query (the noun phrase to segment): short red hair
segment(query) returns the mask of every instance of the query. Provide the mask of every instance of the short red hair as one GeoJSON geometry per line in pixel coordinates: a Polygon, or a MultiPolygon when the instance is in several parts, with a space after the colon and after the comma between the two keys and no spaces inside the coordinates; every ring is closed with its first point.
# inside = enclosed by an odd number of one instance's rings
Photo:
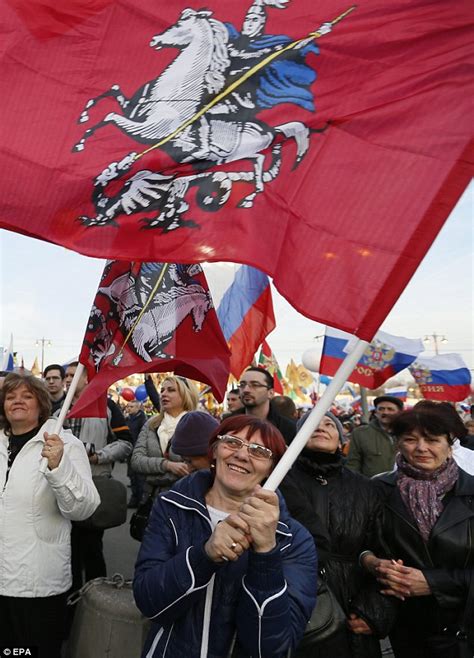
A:
{"type": "Polygon", "coordinates": [[[208,453],[209,459],[211,463],[214,457],[213,451],[219,435],[235,433],[247,428],[246,441],[250,442],[251,437],[259,431],[264,445],[273,452],[273,467],[277,464],[286,450],[286,445],[282,435],[278,429],[271,423],[250,415],[240,414],[235,416],[230,416],[223,420],[213,433],[210,438],[208,453]]]}

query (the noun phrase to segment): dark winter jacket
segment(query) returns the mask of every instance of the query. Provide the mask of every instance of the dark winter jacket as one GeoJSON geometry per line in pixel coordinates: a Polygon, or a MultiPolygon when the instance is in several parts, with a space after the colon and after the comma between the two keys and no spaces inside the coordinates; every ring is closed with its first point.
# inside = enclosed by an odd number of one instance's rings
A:
{"type": "Polygon", "coordinates": [[[133,439],[133,443],[135,444],[137,440],[141,430],[143,426],[147,420],[147,416],[141,408],[137,413],[129,415],[127,419],[127,424],[133,439]]]}
{"type": "Polygon", "coordinates": [[[305,449],[282,483],[280,489],[285,498],[290,514],[298,520],[311,532],[318,547],[320,565],[324,566],[329,585],[348,616],[352,611],[366,621],[373,631],[373,635],[356,635],[348,631],[345,637],[341,637],[341,644],[337,650],[332,642],[330,652],[321,647],[320,656],[337,654],[338,658],[357,656],[365,658],[380,655],[378,639],[387,635],[395,618],[397,604],[380,594],[376,581],[362,570],[358,562],[359,555],[363,550],[376,548],[376,520],[381,511],[380,499],[372,482],[360,474],[352,472],[344,466],[344,459],[340,453],[333,455],[305,449]]]}
{"type": "MultiPolygon", "coordinates": [[[[400,606],[400,611],[395,630],[395,637],[418,638],[428,646],[433,657],[450,655],[444,645],[437,650],[436,635],[455,636],[465,607],[470,583],[474,575],[474,477],[460,469],[458,480],[453,490],[447,493],[443,500],[444,508],[432,530],[428,542],[424,541],[411,514],[403,502],[397,486],[397,472],[378,476],[374,481],[385,501],[381,535],[386,557],[402,560],[406,566],[421,569],[432,591],[432,596],[419,596],[405,600],[400,606]]],[[[474,617],[471,622],[471,629],[474,624],[474,617]]]]}
{"type": "Polygon", "coordinates": [[[198,658],[203,655],[209,658],[225,658],[230,655],[275,658],[286,655],[299,641],[315,603],[317,561],[314,544],[308,532],[289,516],[282,498],[280,502],[280,520],[277,531],[277,547],[269,553],[262,554],[246,551],[237,561],[219,565],[208,558],[203,546],[213,531],[204,496],[212,484],[210,471],[201,470],[181,480],[168,492],[161,494],[156,500],[137,561],[134,582],[135,600],[142,613],[154,621],[142,655],[147,657],[198,658]]]}
{"type": "MultiPolygon", "coordinates": [[[[270,401],[270,408],[266,420],[274,425],[281,433],[287,445],[291,443],[295,436],[297,431],[296,428],[296,422],[290,418],[280,415],[270,401]]],[[[247,411],[245,407],[242,407],[230,414],[232,416],[244,414],[251,414],[251,411],[247,411]]]]}
{"type": "Polygon", "coordinates": [[[460,438],[460,442],[462,446],[466,448],[474,451],[474,436],[472,435],[466,434],[464,437],[460,438]]]}
{"type": "MultiPolygon", "coordinates": [[[[437,648],[437,642],[432,640],[438,634],[455,637],[466,603],[470,584],[474,574],[474,477],[460,469],[458,480],[453,490],[443,497],[444,508],[431,532],[428,542],[424,541],[411,514],[403,502],[398,489],[396,472],[373,478],[385,501],[381,534],[386,557],[403,560],[405,565],[422,570],[431,588],[432,595],[409,598],[401,604],[395,631],[396,636],[418,638],[430,648],[430,656],[450,656],[445,647],[437,648]]],[[[470,626],[474,628],[474,614],[470,626]]]]}

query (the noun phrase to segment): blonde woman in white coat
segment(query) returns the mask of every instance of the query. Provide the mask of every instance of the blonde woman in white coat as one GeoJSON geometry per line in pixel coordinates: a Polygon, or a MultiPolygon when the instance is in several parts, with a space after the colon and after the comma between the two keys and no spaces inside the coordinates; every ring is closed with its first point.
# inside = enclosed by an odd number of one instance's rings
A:
{"type": "Polygon", "coordinates": [[[93,483],[88,458],[83,444],[68,431],[61,430],[60,436],[52,433],[56,421],[50,418],[51,404],[49,395],[42,381],[32,376],[23,376],[11,373],[5,378],[0,399],[0,646],[38,646],[40,658],[59,658],[63,634],[67,592],[71,586],[70,547],[71,521],[87,519],[101,502],[98,493],[93,483]],[[48,463],[45,473],[41,472],[40,465],[44,456],[48,463]]]}

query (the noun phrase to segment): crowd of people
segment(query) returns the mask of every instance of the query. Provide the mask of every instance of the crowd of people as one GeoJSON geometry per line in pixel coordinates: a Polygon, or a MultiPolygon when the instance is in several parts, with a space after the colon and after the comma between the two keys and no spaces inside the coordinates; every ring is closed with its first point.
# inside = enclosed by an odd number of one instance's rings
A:
{"type": "MultiPolygon", "coordinates": [[[[76,361],[65,368],[55,363],[44,369],[43,379],[11,372],[4,378],[0,393],[0,646],[39,646],[41,657],[58,658],[72,619],[67,613],[66,597],[87,581],[107,574],[102,545],[104,531],[86,524],[100,504],[96,478],[110,476],[115,462],[127,462],[131,488],[129,507],[139,510],[148,505],[133,583],[136,606],[153,623],[142,653],[145,658],[222,656],[380,658],[380,640],[388,636],[396,658],[463,658],[474,653],[474,419],[463,422],[452,404],[423,400],[407,411],[399,399],[385,394],[375,398],[372,420],[357,426],[352,419],[326,413],[275,493],[262,487],[301,427],[308,421],[309,413],[300,414],[291,399],[274,395],[273,377],[261,367],[248,367],[236,387],[227,393],[226,411],[217,419],[200,406],[198,388],[185,378],[167,374],[157,391],[150,376],[144,382],[156,414],[147,417],[139,400],[129,401],[123,410],[109,398],[106,418],[70,418],[59,432],[55,421],[78,365],[76,361]],[[329,600],[337,613],[325,631],[311,630],[329,600]]],[[[77,400],[88,383],[83,372],[74,395],[77,400]]]]}

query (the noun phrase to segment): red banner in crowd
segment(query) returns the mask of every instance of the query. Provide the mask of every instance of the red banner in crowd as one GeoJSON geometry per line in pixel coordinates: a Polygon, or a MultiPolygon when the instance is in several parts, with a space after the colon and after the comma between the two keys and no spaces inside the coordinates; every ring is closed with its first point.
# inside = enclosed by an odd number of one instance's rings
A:
{"type": "Polygon", "coordinates": [[[92,307],[79,360],[86,366],[89,383],[69,414],[75,417],[106,416],[105,393],[111,384],[131,374],[143,372],[170,372],[209,384],[220,402],[224,396],[228,377],[230,353],[220,327],[202,268],[198,265],[183,265],[155,263],[132,263],[113,261],[107,263],[92,307]]]}
{"type": "Polygon", "coordinates": [[[317,320],[370,340],[416,269],[469,180],[472,172],[472,73],[469,68],[473,55],[471,0],[363,0],[355,7],[338,0],[246,3],[229,0],[210,0],[209,9],[200,10],[201,0],[120,0],[94,0],[61,4],[36,0],[1,0],[0,82],[8,100],[2,106],[0,227],[63,245],[87,255],[125,260],[187,262],[228,260],[253,265],[272,276],[277,287],[299,311],[317,320]]]}
{"type": "Polygon", "coordinates": [[[261,349],[259,357],[259,366],[267,370],[273,375],[275,392],[279,395],[283,395],[282,374],[277,360],[273,352],[265,339],[261,345],[261,349]]]}

